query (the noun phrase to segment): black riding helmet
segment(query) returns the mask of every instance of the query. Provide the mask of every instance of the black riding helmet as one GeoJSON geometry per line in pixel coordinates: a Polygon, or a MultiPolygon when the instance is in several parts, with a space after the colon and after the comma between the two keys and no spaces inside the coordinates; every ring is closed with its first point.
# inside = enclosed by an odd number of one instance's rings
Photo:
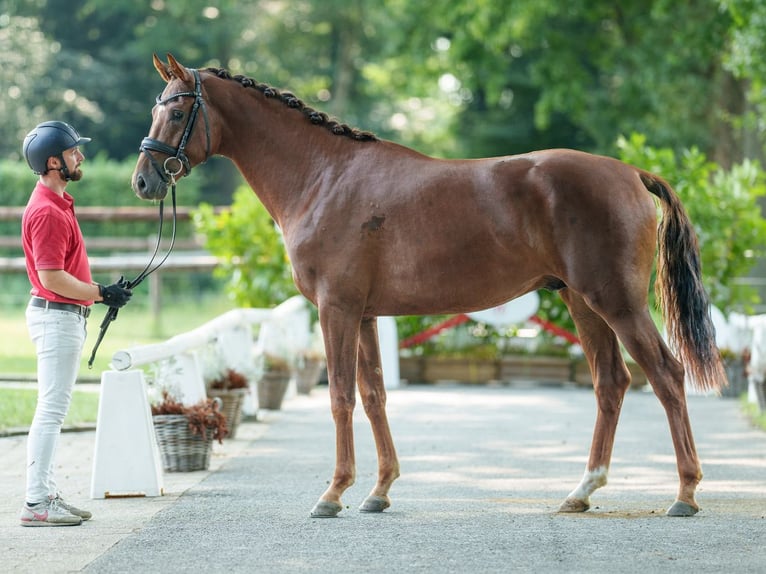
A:
{"type": "Polygon", "coordinates": [[[91,141],[91,138],[81,137],[75,129],[67,123],[59,121],[47,121],[38,125],[26,135],[23,144],[23,154],[33,172],[38,175],[47,173],[47,159],[52,156],[60,157],[63,165],[62,172],[68,180],[69,175],[62,155],[64,151],[91,141]]]}

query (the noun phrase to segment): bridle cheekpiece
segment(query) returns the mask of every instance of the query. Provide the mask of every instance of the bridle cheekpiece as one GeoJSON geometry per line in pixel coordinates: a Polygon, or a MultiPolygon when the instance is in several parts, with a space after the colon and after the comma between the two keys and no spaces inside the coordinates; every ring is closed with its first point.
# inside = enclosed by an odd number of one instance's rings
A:
{"type": "Polygon", "coordinates": [[[145,153],[159,175],[166,184],[174,183],[183,170],[183,175],[188,175],[192,169],[188,158],[185,153],[186,146],[196,123],[199,110],[202,109],[205,125],[206,147],[204,163],[210,155],[210,133],[207,109],[202,95],[200,74],[195,68],[191,70],[195,80],[195,91],[179,92],[163,98],[161,93],[156,99],[156,105],[163,105],[172,100],[182,97],[194,97],[194,103],[188,117],[187,124],[177,148],[153,138],[145,137],[142,141],[138,151],[145,153]],[[149,151],[153,151],[169,155],[161,166],[149,151]],[[178,168],[173,170],[171,165],[174,160],[178,162],[178,168]]]}

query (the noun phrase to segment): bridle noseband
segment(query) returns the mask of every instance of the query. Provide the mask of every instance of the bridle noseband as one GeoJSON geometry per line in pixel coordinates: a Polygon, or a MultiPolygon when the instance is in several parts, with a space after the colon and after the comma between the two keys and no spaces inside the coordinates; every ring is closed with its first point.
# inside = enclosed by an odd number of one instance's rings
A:
{"type": "Polygon", "coordinates": [[[190,174],[191,168],[189,160],[185,153],[185,149],[196,122],[198,113],[201,107],[203,113],[205,125],[206,149],[204,162],[209,157],[211,144],[208,116],[206,106],[202,96],[200,75],[197,69],[191,70],[195,80],[195,86],[194,91],[180,92],[168,96],[163,99],[161,93],[156,99],[156,105],[163,105],[174,99],[182,97],[193,97],[195,100],[188,118],[187,123],[179,144],[176,148],[154,138],[146,137],[142,140],[139,151],[145,153],[159,175],[166,184],[175,182],[177,176],[184,170],[184,175],[190,174]],[[168,156],[161,166],[149,151],[167,154],[168,156]],[[174,160],[178,162],[178,169],[171,170],[169,164],[174,160]]]}

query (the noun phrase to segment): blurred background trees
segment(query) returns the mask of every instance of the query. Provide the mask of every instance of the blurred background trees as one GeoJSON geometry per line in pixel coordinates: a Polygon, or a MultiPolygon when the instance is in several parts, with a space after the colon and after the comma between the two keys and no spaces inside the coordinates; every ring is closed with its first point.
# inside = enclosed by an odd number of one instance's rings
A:
{"type": "MultiPolygon", "coordinates": [[[[657,171],[676,185],[701,234],[706,269],[712,270],[709,288],[723,309],[752,303],[754,296],[731,285],[760,258],[765,234],[757,205],[763,195],[764,131],[766,127],[766,0],[570,0],[430,0],[183,0],[0,0],[0,48],[6,60],[0,70],[0,181],[4,162],[20,162],[20,141],[35,123],[53,117],[67,120],[92,139],[87,155],[132,164],[150,123],[150,109],[164,85],[152,67],[150,55],[171,52],[190,67],[219,66],[293,92],[313,106],[359,127],[439,157],[476,157],[509,154],[550,147],[569,147],[620,157],[657,171]]],[[[201,179],[192,200],[228,205],[241,180],[229,161],[217,158],[194,176],[201,179]]]]}
{"type": "MultiPolygon", "coordinates": [[[[123,0],[0,0],[0,48],[7,59],[0,71],[0,158],[18,159],[20,141],[33,123],[49,117],[64,117],[95,138],[92,147],[119,161],[134,155],[149,125],[149,109],[162,84],[151,66],[151,54],[171,52],[189,65],[223,67],[293,91],[313,105],[350,123],[435,155],[477,157],[563,146],[614,154],[617,137],[634,132],[645,134],[650,145],[678,150],[695,146],[725,169],[745,158],[763,158],[764,53],[766,1],[652,0],[554,2],[550,0],[483,1],[437,0],[428,3],[403,0],[153,0],[147,3],[123,0]]],[[[221,193],[233,194],[236,184],[221,193]]]]}

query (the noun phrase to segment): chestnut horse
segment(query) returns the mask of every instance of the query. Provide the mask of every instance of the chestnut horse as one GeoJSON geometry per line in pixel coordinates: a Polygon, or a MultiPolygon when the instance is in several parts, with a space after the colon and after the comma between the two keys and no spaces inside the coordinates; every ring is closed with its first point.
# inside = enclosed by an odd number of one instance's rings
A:
{"type": "Polygon", "coordinates": [[[152,124],[131,180],[137,196],[152,200],[164,198],[169,185],[214,154],[233,161],[281,229],[297,288],[317,306],[326,350],[332,415],[336,428],[336,464],[332,480],[310,514],[315,517],[334,517],[342,510],[341,495],[356,479],[352,418],[357,388],[373,431],[378,460],[378,480],[359,510],[378,513],[390,506],[389,489],[399,474],[399,464],[388,422],[376,325],[376,316],[457,313],[489,308],[539,288],[558,290],[574,319],[593,377],[598,412],[584,478],[559,507],[562,512],[587,511],[593,491],[606,484],[617,423],[630,376],[621,354],[620,342],[641,367],[667,413],[680,481],[676,499],[667,514],[686,517],[699,511],[694,495],[702,474],[687,411],[684,364],[691,382],[701,389],[717,389],[725,383],[700,272],[697,238],[677,195],[662,178],[614,159],[566,149],[540,151],[514,156],[473,160],[435,159],[332,120],[288,93],[220,69],[189,70],[169,54],[167,64],[154,55],[154,66],[167,84],[152,111],[152,124]],[[653,323],[648,307],[648,290],[658,241],[657,289],[675,358],[653,323]],[[658,231],[655,197],[662,206],[662,218],[658,231]]]}

